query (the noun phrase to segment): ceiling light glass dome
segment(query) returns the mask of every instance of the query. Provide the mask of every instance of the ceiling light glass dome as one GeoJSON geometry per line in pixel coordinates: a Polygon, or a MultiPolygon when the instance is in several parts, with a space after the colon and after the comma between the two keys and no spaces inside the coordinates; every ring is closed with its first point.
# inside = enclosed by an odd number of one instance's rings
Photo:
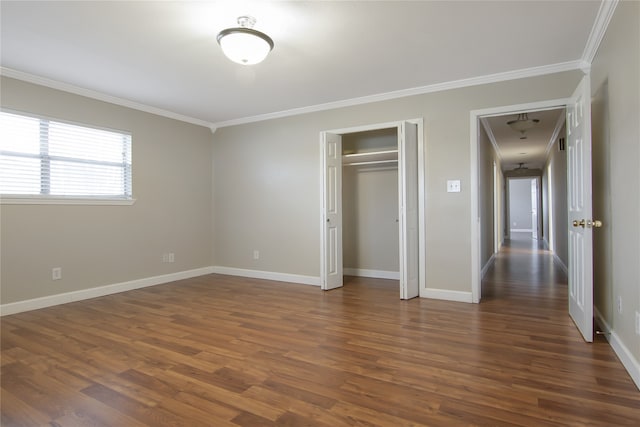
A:
{"type": "Polygon", "coordinates": [[[252,28],[256,21],[252,16],[242,16],[237,19],[240,27],[230,28],[221,31],[217,36],[217,40],[222,49],[223,53],[232,61],[244,65],[252,65],[262,62],[273,48],[274,46],[273,40],[267,35],[252,28]]]}

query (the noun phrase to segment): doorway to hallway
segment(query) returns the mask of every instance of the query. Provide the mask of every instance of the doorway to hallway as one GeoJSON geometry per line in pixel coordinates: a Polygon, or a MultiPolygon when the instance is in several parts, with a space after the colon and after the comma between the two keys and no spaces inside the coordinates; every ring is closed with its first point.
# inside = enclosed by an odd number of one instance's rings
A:
{"type": "MultiPolygon", "coordinates": [[[[489,163],[486,158],[493,156],[490,160],[496,161],[496,156],[504,161],[495,141],[490,135],[494,132],[485,125],[487,117],[500,116],[516,112],[533,111],[547,111],[559,108],[565,112],[557,118],[553,133],[543,157],[549,162],[550,147],[557,141],[560,150],[560,132],[564,129],[566,133],[567,203],[568,222],[560,226],[568,232],[568,254],[569,314],[587,342],[593,342],[593,243],[592,227],[596,222],[592,220],[591,191],[591,161],[590,78],[588,72],[578,84],[570,98],[558,102],[559,100],[490,109],[471,111],[471,188],[479,188],[478,194],[472,192],[471,203],[471,229],[472,253],[472,302],[479,302],[482,295],[482,278],[494,257],[495,253],[487,260],[486,229],[483,234],[482,229],[495,220],[484,204],[480,204],[480,195],[483,189],[480,185],[481,172],[486,176],[489,163]],[[485,134],[479,130],[480,123],[485,129],[485,134]],[[480,266],[485,261],[485,267],[480,266]]],[[[514,121],[510,120],[504,123],[507,127],[514,121]]],[[[529,138],[524,133],[520,139],[529,138]]],[[[535,127],[528,127],[527,132],[535,127]]],[[[539,118],[537,123],[543,122],[539,118]]]]}

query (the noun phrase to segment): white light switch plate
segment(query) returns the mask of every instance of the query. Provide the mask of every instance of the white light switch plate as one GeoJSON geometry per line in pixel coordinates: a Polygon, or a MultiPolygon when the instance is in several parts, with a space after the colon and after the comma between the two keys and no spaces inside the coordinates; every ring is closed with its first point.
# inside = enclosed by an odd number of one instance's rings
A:
{"type": "Polygon", "coordinates": [[[460,180],[448,180],[447,183],[447,192],[459,192],[461,191],[461,187],[460,180]]]}

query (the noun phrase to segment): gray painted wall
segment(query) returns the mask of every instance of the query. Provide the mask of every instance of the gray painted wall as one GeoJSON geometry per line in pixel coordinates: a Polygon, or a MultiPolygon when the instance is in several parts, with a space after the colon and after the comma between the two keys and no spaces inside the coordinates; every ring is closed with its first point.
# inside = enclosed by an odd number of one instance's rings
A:
{"type": "Polygon", "coordinates": [[[0,263],[1,303],[4,304],[210,266],[212,245],[211,157],[212,153],[212,133],[208,129],[8,78],[1,77],[2,107],[90,125],[128,131],[132,133],[133,191],[136,202],[130,206],[29,205],[0,205],[0,263]],[[51,270],[61,266],[63,273],[63,280],[51,281],[51,270]],[[162,263],[162,255],[169,252],[175,253],[175,263],[162,263]]]}
{"type": "Polygon", "coordinates": [[[615,333],[615,337],[635,359],[636,367],[640,361],[640,338],[635,332],[635,313],[640,310],[640,185],[640,96],[640,1],[622,1],[618,5],[592,64],[591,73],[591,87],[595,107],[592,112],[594,163],[594,213],[604,221],[604,227],[594,232],[595,306],[615,333]],[[622,304],[622,310],[618,312],[617,305],[618,298],[622,304]]]}
{"type": "Polygon", "coordinates": [[[579,82],[580,72],[568,72],[531,78],[433,93],[223,128],[214,133],[214,264],[232,268],[261,270],[318,277],[320,273],[320,221],[321,209],[320,184],[321,170],[319,135],[321,131],[381,123],[420,117],[424,118],[425,159],[426,171],[424,186],[426,205],[425,223],[426,257],[424,261],[427,288],[471,293],[470,211],[471,203],[470,172],[470,110],[568,97],[579,82]],[[461,179],[461,193],[446,193],[447,179],[461,179]],[[253,260],[251,255],[254,248],[261,250],[261,260],[253,260]]]}
{"type": "MultiPolygon", "coordinates": [[[[494,216],[497,215],[498,230],[502,230],[503,215],[502,211],[503,189],[503,177],[500,169],[501,165],[496,152],[483,126],[479,126],[479,183],[480,188],[479,201],[480,217],[481,221],[480,225],[481,245],[480,243],[481,259],[481,265],[484,267],[490,260],[492,255],[499,250],[499,247],[494,247],[494,216]],[[497,186],[498,193],[494,195],[494,173],[493,169],[494,161],[497,167],[497,186]],[[494,199],[498,200],[497,210],[494,210],[494,199]]],[[[499,244],[502,242],[502,232],[500,232],[499,244]]]]}
{"type": "MultiPolygon", "coordinates": [[[[550,155],[544,170],[543,181],[543,194],[546,200],[552,202],[552,208],[549,216],[548,210],[545,218],[547,219],[544,223],[544,238],[557,256],[562,262],[566,268],[568,265],[568,231],[567,198],[567,180],[566,151],[559,151],[557,138],[550,150],[550,155]],[[549,185],[552,187],[549,195],[549,185]]],[[[562,138],[566,133],[564,126],[560,134],[562,138]]]]}

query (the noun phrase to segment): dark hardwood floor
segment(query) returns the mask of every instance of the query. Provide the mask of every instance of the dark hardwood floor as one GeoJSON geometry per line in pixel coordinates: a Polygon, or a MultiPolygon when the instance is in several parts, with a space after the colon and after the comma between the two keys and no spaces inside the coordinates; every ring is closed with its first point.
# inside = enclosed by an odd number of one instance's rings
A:
{"type": "Polygon", "coordinates": [[[514,242],[500,253],[483,283],[483,301],[477,305],[422,299],[399,301],[396,281],[349,277],[342,289],[326,292],[309,286],[214,275],[3,317],[1,321],[1,426],[490,426],[640,426],[640,393],[606,342],[599,337],[594,344],[585,344],[567,314],[567,284],[563,273],[554,265],[551,255],[526,242],[514,242]]]}

